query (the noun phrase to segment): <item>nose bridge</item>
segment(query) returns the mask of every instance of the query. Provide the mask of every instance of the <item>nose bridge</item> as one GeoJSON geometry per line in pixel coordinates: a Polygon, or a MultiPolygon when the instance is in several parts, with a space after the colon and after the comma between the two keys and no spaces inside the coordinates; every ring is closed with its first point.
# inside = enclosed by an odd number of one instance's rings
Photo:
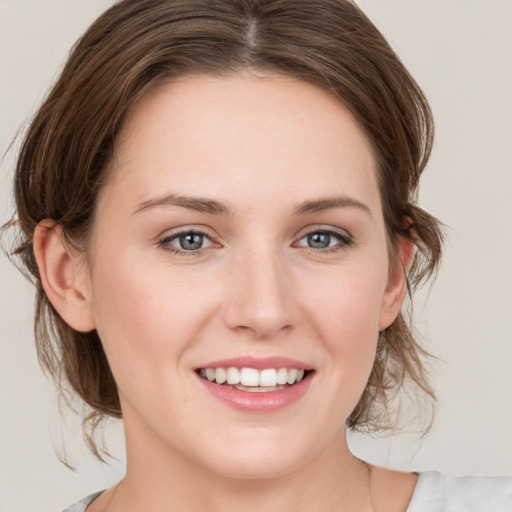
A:
{"type": "Polygon", "coordinates": [[[293,298],[290,292],[290,276],[282,254],[275,248],[260,244],[256,247],[252,244],[249,248],[238,255],[233,265],[229,286],[230,290],[226,313],[227,322],[230,327],[243,331],[260,338],[273,336],[292,327],[292,302],[293,298]]]}

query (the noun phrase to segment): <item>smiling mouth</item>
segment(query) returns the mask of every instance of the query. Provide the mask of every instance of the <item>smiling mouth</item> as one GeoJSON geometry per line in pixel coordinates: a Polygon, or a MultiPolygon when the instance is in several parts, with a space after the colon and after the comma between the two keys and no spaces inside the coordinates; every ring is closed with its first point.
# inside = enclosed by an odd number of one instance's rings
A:
{"type": "Polygon", "coordinates": [[[294,368],[270,368],[259,370],[254,368],[244,367],[240,368],[234,367],[218,367],[216,368],[201,368],[196,371],[199,376],[204,379],[216,384],[248,392],[266,392],[281,391],[291,387],[300,382],[314,371],[294,368]]]}

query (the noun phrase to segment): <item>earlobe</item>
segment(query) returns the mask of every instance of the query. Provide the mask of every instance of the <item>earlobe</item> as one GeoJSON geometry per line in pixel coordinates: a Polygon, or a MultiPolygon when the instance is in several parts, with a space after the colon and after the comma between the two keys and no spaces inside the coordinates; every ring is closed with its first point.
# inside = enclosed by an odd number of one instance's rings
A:
{"type": "Polygon", "coordinates": [[[87,292],[86,269],[80,260],[82,256],[78,252],[70,247],[65,238],[62,226],[49,219],[39,222],[35,230],[33,247],[43,287],[48,298],[63,320],[74,329],[81,332],[88,332],[95,329],[95,325],[87,292]]]}
{"type": "Polygon", "coordinates": [[[399,237],[396,253],[397,259],[390,270],[387,286],[383,298],[379,320],[379,332],[390,326],[399,314],[407,289],[407,275],[414,255],[415,247],[414,242],[405,237],[399,237]]]}

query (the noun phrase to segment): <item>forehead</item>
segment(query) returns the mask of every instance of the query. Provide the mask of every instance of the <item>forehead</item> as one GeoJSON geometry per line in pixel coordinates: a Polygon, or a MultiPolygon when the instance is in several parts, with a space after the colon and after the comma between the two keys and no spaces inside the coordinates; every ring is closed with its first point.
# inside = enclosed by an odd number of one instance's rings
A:
{"type": "Polygon", "coordinates": [[[272,75],[257,76],[246,74],[219,78],[206,75],[185,76],[154,88],[135,105],[119,139],[113,169],[113,182],[131,187],[132,200],[140,202],[167,188],[174,192],[213,196],[227,201],[237,187],[241,197],[256,198],[258,190],[262,197],[270,197],[273,190],[285,188],[290,199],[303,200],[305,195],[325,194],[334,186],[343,186],[342,192],[358,195],[362,199],[379,201],[376,180],[376,161],[369,141],[349,111],[335,98],[319,88],[296,79],[272,75]]]}

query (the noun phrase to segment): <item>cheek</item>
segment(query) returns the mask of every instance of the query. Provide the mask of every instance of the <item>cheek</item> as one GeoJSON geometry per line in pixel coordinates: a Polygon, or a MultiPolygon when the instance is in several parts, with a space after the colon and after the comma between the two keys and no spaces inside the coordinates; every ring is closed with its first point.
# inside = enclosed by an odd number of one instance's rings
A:
{"type": "Polygon", "coordinates": [[[311,323],[317,331],[319,338],[322,339],[335,365],[340,379],[349,380],[356,390],[365,384],[373,364],[378,336],[380,311],[387,278],[386,268],[380,262],[375,265],[370,265],[340,269],[338,273],[317,281],[314,287],[309,286],[310,291],[305,308],[311,323]]]}
{"type": "Polygon", "coordinates": [[[340,339],[357,337],[365,333],[377,333],[379,316],[386,283],[385,271],[379,271],[380,265],[376,267],[362,265],[357,268],[353,266],[345,268],[321,280],[317,277],[314,286],[308,286],[309,292],[308,302],[310,311],[314,314],[318,322],[328,333],[329,339],[340,337],[340,339]]]}
{"type": "Polygon", "coordinates": [[[112,253],[113,257],[103,258],[94,269],[93,282],[93,310],[98,332],[116,379],[122,378],[123,374],[130,375],[145,373],[144,366],[150,372],[157,368],[167,371],[178,371],[179,355],[198,338],[198,334],[207,320],[214,301],[214,291],[205,286],[204,279],[201,287],[183,272],[171,273],[166,265],[150,264],[142,258],[128,254],[116,256],[112,253]]]}

